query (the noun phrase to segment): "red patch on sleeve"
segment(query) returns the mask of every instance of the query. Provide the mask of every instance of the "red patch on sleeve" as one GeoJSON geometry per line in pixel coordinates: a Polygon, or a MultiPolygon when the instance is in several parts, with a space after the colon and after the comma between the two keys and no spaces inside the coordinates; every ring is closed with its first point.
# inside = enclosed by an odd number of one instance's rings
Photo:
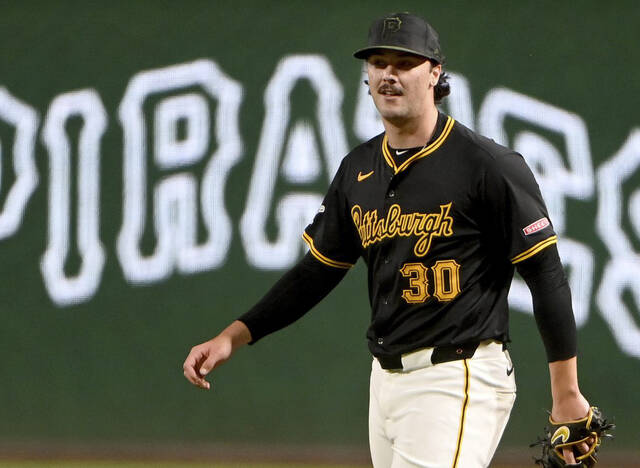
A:
{"type": "Polygon", "coordinates": [[[550,225],[549,219],[545,217],[538,220],[523,228],[524,235],[530,235],[543,229],[550,225]]]}

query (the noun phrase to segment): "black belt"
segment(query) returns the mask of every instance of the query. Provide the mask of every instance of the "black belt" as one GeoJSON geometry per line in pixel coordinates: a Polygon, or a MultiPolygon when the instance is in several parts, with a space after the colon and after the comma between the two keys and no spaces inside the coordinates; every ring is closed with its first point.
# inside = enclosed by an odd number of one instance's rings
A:
{"type": "MultiPolygon", "coordinates": [[[[479,342],[464,343],[466,344],[438,346],[434,348],[431,357],[432,364],[436,364],[458,360],[467,359],[471,358],[474,354],[480,343],[479,342]]],[[[402,361],[402,354],[395,354],[397,355],[376,356],[377,359],[383,369],[390,370],[400,370],[403,368],[402,361]]]]}

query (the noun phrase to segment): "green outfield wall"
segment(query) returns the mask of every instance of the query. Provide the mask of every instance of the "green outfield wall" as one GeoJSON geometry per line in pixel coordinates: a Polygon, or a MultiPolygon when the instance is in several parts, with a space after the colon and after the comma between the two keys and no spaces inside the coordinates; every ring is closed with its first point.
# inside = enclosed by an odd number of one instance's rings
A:
{"type": "MultiPolygon", "coordinates": [[[[396,9],[423,14],[440,33],[453,92],[441,108],[466,125],[522,152],[537,176],[560,239],[559,248],[570,281],[579,333],[579,370],[582,393],[616,417],[619,429],[612,448],[629,450],[638,448],[640,366],[640,63],[638,2],[425,2],[184,1],[90,2],[6,1],[0,9],[0,239],[1,273],[0,442],[174,442],[347,445],[366,449],[369,357],[364,336],[369,318],[365,268],[361,261],[329,297],[298,323],[243,350],[213,374],[213,392],[196,391],[182,376],[182,363],[191,346],[209,338],[252,305],[306,251],[300,232],[313,216],[340,160],[350,148],[378,133],[382,128],[364,88],[362,64],[350,54],[364,43],[370,19],[396,9]]],[[[502,445],[526,452],[550,405],[547,365],[525,285],[517,280],[511,290],[511,351],[516,367],[519,396],[502,445]]]]}

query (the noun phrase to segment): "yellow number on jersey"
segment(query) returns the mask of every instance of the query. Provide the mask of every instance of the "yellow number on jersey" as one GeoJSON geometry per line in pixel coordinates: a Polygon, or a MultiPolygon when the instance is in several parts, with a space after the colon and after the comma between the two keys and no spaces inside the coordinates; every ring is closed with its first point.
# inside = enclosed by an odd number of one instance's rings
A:
{"type": "Polygon", "coordinates": [[[434,287],[435,285],[434,295],[439,301],[443,302],[450,301],[456,297],[460,292],[460,288],[459,273],[460,265],[453,260],[445,260],[441,261],[438,261],[431,267],[434,275],[434,287]],[[446,281],[448,276],[448,282],[446,281]]]}
{"type": "Polygon", "coordinates": [[[405,301],[409,303],[420,303],[425,301],[429,297],[428,290],[428,284],[429,286],[427,275],[428,268],[421,263],[407,263],[399,270],[404,277],[409,277],[409,285],[412,289],[403,290],[402,296],[405,301]]]}
{"type": "MultiPolygon", "coordinates": [[[[434,282],[434,295],[439,301],[444,302],[451,301],[461,292],[459,275],[460,265],[453,260],[439,260],[430,268],[433,272],[434,282]]],[[[409,285],[411,289],[406,289],[402,291],[402,298],[408,303],[421,303],[430,297],[428,290],[429,282],[427,274],[430,269],[421,263],[405,263],[399,271],[405,277],[409,277],[409,285]]]]}

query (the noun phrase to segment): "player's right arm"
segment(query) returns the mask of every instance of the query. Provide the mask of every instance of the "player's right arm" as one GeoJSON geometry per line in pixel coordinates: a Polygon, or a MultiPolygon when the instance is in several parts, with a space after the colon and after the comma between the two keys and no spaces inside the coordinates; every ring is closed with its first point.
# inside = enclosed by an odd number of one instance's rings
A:
{"type": "Polygon", "coordinates": [[[234,322],[216,337],[193,348],[184,363],[184,375],[193,384],[201,388],[209,389],[210,385],[204,378],[213,369],[229,359],[234,351],[241,346],[255,343],[263,337],[287,326],[301,317],[310,310],[328,294],[342,279],[357,260],[360,253],[359,246],[355,241],[356,234],[353,227],[344,194],[341,189],[345,165],[343,161],[314,220],[305,230],[303,237],[311,250],[274,285],[258,303],[234,322]]]}
{"type": "Polygon", "coordinates": [[[251,310],[241,316],[217,336],[192,348],[183,365],[184,375],[192,384],[204,389],[210,389],[210,384],[205,378],[208,373],[229,359],[235,350],[246,344],[252,344],[265,336],[289,325],[301,317],[325,297],[345,276],[347,269],[328,266],[317,259],[312,253],[308,254],[283,276],[251,310]]]}

